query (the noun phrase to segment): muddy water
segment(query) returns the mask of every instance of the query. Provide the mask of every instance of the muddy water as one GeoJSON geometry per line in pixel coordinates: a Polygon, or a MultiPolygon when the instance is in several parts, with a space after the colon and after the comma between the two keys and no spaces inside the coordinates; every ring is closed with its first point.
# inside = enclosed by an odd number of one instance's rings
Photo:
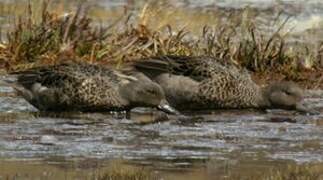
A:
{"type": "MultiPolygon", "coordinates": [[[[0,89],[0,168],[4,168],[10,165],[28,173],[27,169],[32,165],[44,170],[56,171],[52,165],[74,165],[81,166],[87,162],[92,162],[106,168],[111,160],[122,159],[132,164],[152,167],[159,172],[164,172],[166,177],[177,171],[188,171],[197,170],[204,167],[212,167],[214,172],[227,173],[227,171],[221,171],[226,164],[230,166],[241,164],[241,160],[249,167],[257,168],[262,164],[271,167],[276,163],[289,162],[295,162],[299,163],[314,162],[323,163],[323,99],[322,92],[316,91],[306,98],[306,104],[321,111],[321,115],[301,115],[297,113],[278,110],[264,112],[249,110],[237,111],[190,112],[186,113],[196,118],[189,122],[178,121],[177,117],[170,116],[166,122],[164,116],[151,109],[137,109],[132,112],[132,120],[125,119],[123,114],[99,113],[40,113],[21,98],[14,95],[11,88],[1,84],[0,89]]],[[[71,167],[68,172],[72,174],[80,168],[71,167]]],[[[63,167],[61,172],[67,171],[63,167]]]]}

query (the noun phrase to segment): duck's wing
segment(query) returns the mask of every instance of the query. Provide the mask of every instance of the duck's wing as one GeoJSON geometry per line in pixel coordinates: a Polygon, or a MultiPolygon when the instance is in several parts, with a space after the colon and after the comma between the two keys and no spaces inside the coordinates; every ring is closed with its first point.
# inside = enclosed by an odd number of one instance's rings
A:
{"type": "Polygon", "coordinates": [[[36,67],[32,68],[22,71],[10,72],[10,79],[6,80],[7,84],[16,90],[17,94],[24,98],[34,106],[41,110],[47,110],[55,106],[59,103],[58,99],[62,99],[63,95],[57,91],[57,88],[51,88],[54,87],[59,87],[60,78],[61,79],[67,78],[67,73],[62,66],[57,65],[55,66],[50,66],[36,67]],[[60,96],[61,98],[57,97],[60,96]]]}
{"type": "Polygon", "coordinates": [[[48,66],[36,67],[21,71],[11,72],[10,74],[16,77],[16,84],[18,84],[22,86],[27,89],[31,89],[34,84],[37,83],[41,84],[43,86],[49,87],[56,86],[58,82],[60,82],[65,79],[71,77],[72,72],[68,64],[59,64],[61,65],[48,66]]]}
{"type": "Polygon", "coordinates": [[[22,71],[10,73],[16,77],[16,80],[10,84],[17,92],[20,95],[40,110],[61,110],[60,107],[71,108],[76,107],[80,109],[94,106],[98,102],[92,103],[92,97],[97,97],[97,94],[103,94],[107,91],[114,91],[115,86],[123,83],[127,83],[126,76],[114,71],[111,69],[102,67],[97,65],[81,63],[72,63],[68,64],[62,64],[51,66],[47,66],[37,67],[22,71]],[[75,104],[71,107],[70,104],[75,104]]]}
{"type": "Polygon", "coordinates": [[[140,60],[134,63],[134,67],[141,72],[152,78],[153,78],[163,73],[169,73],[175,75],[180,75],[189,77],[197,81],[200,81],[206,78],[210,78],[213,72],[209,68],[213,66],[215,59],[207,57],[200,57],[180,56],[162,56],[158,57],[152,57],[140,60]]]}

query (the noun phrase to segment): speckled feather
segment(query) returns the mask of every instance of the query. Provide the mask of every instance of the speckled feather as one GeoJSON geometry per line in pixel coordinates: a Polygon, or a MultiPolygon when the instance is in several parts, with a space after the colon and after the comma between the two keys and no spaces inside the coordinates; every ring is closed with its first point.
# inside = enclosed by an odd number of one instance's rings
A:
{"type": "Polygon", "coordinates": [[[121,73],[111,69],[95,65],[82,63],[76,63],[74,64],[63,64],[52,66],[35,68],[25,71],[16,73],[18,76],[18,83],[24,86],[25,88],[30,89],[34,83],[39,83],[47,88],[48,101],[41,103],[39,101],[30,103],[42,110],[75,110],[92,111],[117,110],[126,108],[128,102],[121,97],[119,93],[118,88],[124,84],[128,83],[128,80],[119,75],[121,73]]]}
{"type": "Polygon", "coordinates": [[[258,107],[262,99],[261,90],[259,86],[253,82],[250,76],[246,70],[239,69],[233,65],[221,63],[214,58],[206,57],[165,56],[164,56],[162,57],[158,57],[146,59],[135,63],[136,68],[157,81],[164,89],[168,101],[174,106],[179,109],[203,109],[226,108],[241,108],[258,107]]]}

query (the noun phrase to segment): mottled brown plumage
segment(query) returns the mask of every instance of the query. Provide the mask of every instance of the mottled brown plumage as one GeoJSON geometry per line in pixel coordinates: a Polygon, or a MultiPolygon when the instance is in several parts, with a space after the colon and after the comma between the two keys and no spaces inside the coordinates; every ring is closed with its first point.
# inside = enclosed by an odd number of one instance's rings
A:
{"type": "Polygon", "coordinates": [[[236,66],[229,64],[224,64],[211,57],[167,56],[155,57],[144,59],[135,63],[134,66],[139,70],[161,85],[164,90],[166,97],[170,104],[178,109],[213,109],[244,108],[276,108],[306,110],[304,106],[300,104],[303,92],[297,85],[291,82],[284,82],[276,83],[264,88],[259,87],[251,78],[249,74],[246,70],[237,68],[236,66]]]}
{"type": "Polygon", "coordinates": [[[17,92],[21,95],[34,106],[40,110],[45,111],[96,111],[129,110],[135,107],[159,107],[162,111],[165,106],[167,111],[170,108],[165,100],[165,96],[160,86],[141,73],[133,71],[124,72],[110,68],[92,64],[84,63],[66,63],[58,65],[33,68],[22,72],[14,72],[17,76],[17,81],[13,85],[17,92]]]}

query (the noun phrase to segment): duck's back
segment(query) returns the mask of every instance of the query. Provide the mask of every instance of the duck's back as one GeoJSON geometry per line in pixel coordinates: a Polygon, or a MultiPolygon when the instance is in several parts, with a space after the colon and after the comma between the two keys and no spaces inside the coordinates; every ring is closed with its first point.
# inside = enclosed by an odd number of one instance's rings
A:
{"type": "Polygon", "coordinates": [[[52,66],[34,68],[29,70],[18,73],[18,83],[22,85],[26,89],[33,91],[36,85],[43,87],[43,90],[36,91],[41,94],[34,93],[30,103],[42,110],[55,110],[59,111],[64,110],[100,111],[124,108],[127,102],[123,100],[118,91],[118,87],[124,83],[126,83],[124,79],[120,78],[114,70],[96,65],[84,63],[67,63],[58,65],[52,66]]]}
{"type": "Polygon", "coordinates": [[[258,106],[259,98],[261,98],[260,91],[259,87],[253,82],[249,74],[244,69],[239,69],[233,65],[226,64],[228,65],[221,64],[217,62],[209,63],[208,69],[210,76],[200,81],[199,88],[199,92],[196,97],[196,102],[201,102],[200,107],[221,108],[243,108],[256,107],[258,106]]]}
{"type": "Polygon", "coordinates": [[[237,68],[235,65],[222,63],[216,59],[210,57],[164,56],[162,57],[146,59],[147,60],[139,62],[134,66],[154,79],[164,88],[168,101],[178,109],[206,109],[229,108],[242,108],[257,107],[261,97],[260,89],[252,80],[249,74],[246,70],[237,68]]]}

